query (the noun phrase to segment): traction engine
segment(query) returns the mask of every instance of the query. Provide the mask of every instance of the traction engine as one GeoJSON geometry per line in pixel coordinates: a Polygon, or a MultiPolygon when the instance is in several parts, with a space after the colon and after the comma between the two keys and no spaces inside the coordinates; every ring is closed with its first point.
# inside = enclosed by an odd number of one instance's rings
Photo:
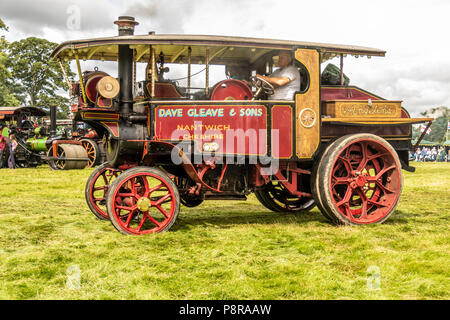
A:
{"type": "Polygon", "coordinates": [[[383,51],[367,48],[310,44],[251,39],[193,36],[191,40],[180,36],[134,36],[134,28],[138,23],[131,17],[118,17],[119,37],[76,41],[62,44],[53,53],[54,58],[76,58],[80,81],[73,86],[75,120],[89,124],[106,144],[106,162],[95,169],[86,183],[85,194],[88,206],[98,219],[109,220],[120,233],[137,235],[166,231],[174,224],[182,204],[188,207],[196,207],[206,200],[245,200],[252,192],[264,207],[274,212],[295,214],[309,211],[316,206],[331,223],[353,225],[380,223],[389,218],[398,204],[403,183],[401,169],[412,170],[408,163],[412,124],[432,119],[411,119],[399,101],[389,101],[356,87],[345,85],[325,86],[320,83],[320,62],[346,52],[371,55],[384,55],[383,51]],[[209,63],[217,59],[221,64],[232,63],[240,66],[245,62],[261,74],[268,68],[275,48],[289,50],[306,79],[291,101],[273,101],[267,98],[277,89],[262,77],[252,76],[251,82],[235,79],[226,79],[209,88],[209,63]],[[161,50],[158,70],[156,48],[165,48],[172,63],[183,61],[188,67],[188,86],[182,90],[176,83],[164,79],[164,55],[161,50]],[[118,62],[118,79],[98,70],[81,73],[80,58],[107,59],[118,62]],[[194,58],[206,63],[206,85],[203,94],[191,94],[191,62],[194,58]],[[145,81],[136,82],[136,62],[148,61],[145,81]]]}

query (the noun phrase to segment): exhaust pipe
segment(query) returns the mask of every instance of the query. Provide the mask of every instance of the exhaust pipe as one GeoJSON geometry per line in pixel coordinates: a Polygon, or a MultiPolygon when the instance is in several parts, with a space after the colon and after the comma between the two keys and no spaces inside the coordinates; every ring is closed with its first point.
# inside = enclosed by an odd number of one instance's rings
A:
{"type": "MultiPolygon", "coordinates": [[[[122,114],[127,114],[131,113],[133,104],[133,50],[131,50],[129,45],[119,45],[119,51],[118,74],[120,86],[121,89],[119,95],[119,112],[122,114]]],[[[139,24],[134,17],[126,16],[120,16],[117,21],[113,22],[118,26],[119,36],[130,36],[134,35],[135,26],[139,24]]]]}
{"type": "Polygon", "coordinates": [[[55,136],[57,132],[56,117],[56,108],[58,108],[54,105],[52,106],[50,106],[50,135],[51,137],[55,136]]]}

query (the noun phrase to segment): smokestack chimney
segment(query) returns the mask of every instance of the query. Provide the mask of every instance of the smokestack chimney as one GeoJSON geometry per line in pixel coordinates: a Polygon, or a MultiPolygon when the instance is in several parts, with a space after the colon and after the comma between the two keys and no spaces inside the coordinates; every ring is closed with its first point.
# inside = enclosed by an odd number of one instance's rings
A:
{"type": "Polygon", "coordinates": [[[56,108],[58,108],[54,105],[51,105],[50,108],[50,136],[55,136],[57,131],[56,120],[56,108]]]}
{"type": "MultiPolygon", "coordinates": [[[[131,50],[129,45],[119,45],[118,76],[121,90],[119,94],[119,112],[122,114],[127,114],[131,113],[133,102],[133,50],[131,50]]],[[[120,16],[117,21],[113,22],[118,26],[119,36],[130,36],[134,35],[135,26],[139,24],[134,17],[124,16],[120,16]]]]}
{"type": "Polygon", "coordinates": [[[128,16],[120,16],[117,21],[113,22],[117,25],[118,25],[119,35],[120,36],[134,35],[135,26],[140,24],[136,22],[134,17],[128,16]]]}

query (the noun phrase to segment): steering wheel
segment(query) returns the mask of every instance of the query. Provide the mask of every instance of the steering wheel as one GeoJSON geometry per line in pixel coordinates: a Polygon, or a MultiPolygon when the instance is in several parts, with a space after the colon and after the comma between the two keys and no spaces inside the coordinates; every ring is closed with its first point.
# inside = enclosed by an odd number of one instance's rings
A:
{"type": "Polygon", "coordinates": [[[255,76],[250,77],[253,86],[257,89],[254,95],[253,100],[259,98],[262,93],[264,93],[268,95],[273,95],[275,90],[274,86],[266,80],[263,79],[255,76]]]}

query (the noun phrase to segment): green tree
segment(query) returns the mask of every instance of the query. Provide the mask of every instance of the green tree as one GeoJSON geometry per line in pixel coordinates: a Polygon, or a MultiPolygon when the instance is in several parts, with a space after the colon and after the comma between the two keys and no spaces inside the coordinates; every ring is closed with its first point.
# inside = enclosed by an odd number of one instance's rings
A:
{"type": "MultiPolygon", "coordinates": [[[[448,122],[450,119],[450,109],[445,107],[440,107],[440,108],[433,108],[421,113],[421,116],[426,117],[430,117],[435,118],[431,126],[430,125],[431,132],[423,137],[426,140],[437,143],[441,143],[445,142],[448,122]],[[441,111],[436,114],[435,111],[438,109],[441,111]]],[[[413,140],[421,136],[420,125],[418,125],[413,128],[413,140]]]]}
{"type": "MultiPolygon", "coordinates": [[[[19,100],[12,94],[10,89],[11,85],[12,76],[7,67],[9,57],[6,50],[7,50],[8,44],[4,36],[1,36],[0,39],[0,106],[16,106],[19,104],[19,100]]],[[[0,31],[3,30],[7,31],[8,29],[4,22],[0,18],[0,31]]]]}
{"type": "Polygon", "coordinates": [[[8,30],[8,28],[5,24],[1,18],[0,19],[0,30],[8,30]]]}
{"type": "MultiPolygon", "coordinates": [[[[14,80],[13,93],[25,104],[35,107],[40,107],[47,111],[50,105],[57,105],[60,116],[65,117],[69,116],[69,99],[60,93],[68,90],[63,73],[58,62],[50,59],[50,55],[57,45],[47,40],[33,37],[10,43],[9,48],[10,63],[9,66],[14,80]]],[[[68,76],[72,78],[73,74],[68,63],[63,62],[63,66],[68,76]]]]}

